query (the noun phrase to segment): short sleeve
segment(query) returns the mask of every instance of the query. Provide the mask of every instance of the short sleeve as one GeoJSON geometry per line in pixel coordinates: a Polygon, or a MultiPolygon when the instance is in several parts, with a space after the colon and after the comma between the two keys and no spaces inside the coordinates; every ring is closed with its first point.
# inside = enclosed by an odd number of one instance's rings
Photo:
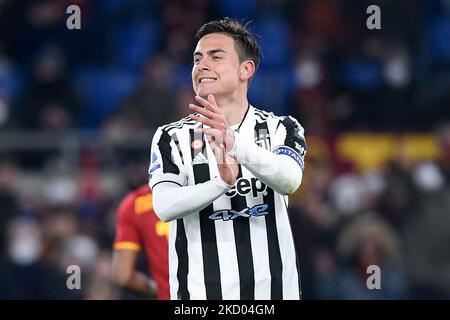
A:
{"type": "Polygon", "coordinates": [[[114,249],[117,250],[125,249],[129,249],[137,251],[141,249],[140,243],[141,243],[138,230],[133,220],[135,214],[134,211],[134,198],[130,194],[121,202],[119,206],[117,211],[116,224],[116,231],[114,243],[114,249]]]}
{"type": "Polygon", "coordinates": [[[281,137],[277,140],[280,142],[277,146],[273,148],[273,152],[277,154],[282,154],[288,156],[292,158],[298,163],[302,170],[304,170],[304,162],[307,150],[307,146],[303,128],[297,120],[291,116],[287,116],[282,118],[278,125],[277,132],[281,137]]]}
{"type": "Polygon", "coordinates": [[[151,156],[149,170],[149,186],[152,188],[160,182],[167,181],[175,183],[183,187],[187,182],[181,157],[174,140],[167,131],[159,127],[153,138],[151,149],[151,156]]]}

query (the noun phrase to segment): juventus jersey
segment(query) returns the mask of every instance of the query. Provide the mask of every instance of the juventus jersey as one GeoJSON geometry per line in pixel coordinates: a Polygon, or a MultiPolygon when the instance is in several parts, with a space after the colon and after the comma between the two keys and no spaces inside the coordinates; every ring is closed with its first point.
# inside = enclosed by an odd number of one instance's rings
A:
{"type": "MultiPolygon", "coordinates": [[[[171,299],[241,299],[245,300],[260,299],[301,299],[300,276],[292,232],[287,211],[288,199],[260,181],[243,165],[239,165],[239,174],[235,185],[209,205],[198,212],[170,222],[169,249],[169,266],[171,299]]],[[[187,117],[177,122],[159,127],[153,138],[151,160],[149,171],[151,188],[162,182],[170,182],[182,186],[190,186],[205,182],[219,175],[216,160],[205,136],[193,130],[203,125],[187,117]]],[[[296,161],[303,167],[306,145],[303,128],[294,118],[275,115],[249,106],[246,114],[238,129],[241,136],[254,137],[254,142],[263,148],[279,153],[291,152],[296,155],[296,161]]]]}

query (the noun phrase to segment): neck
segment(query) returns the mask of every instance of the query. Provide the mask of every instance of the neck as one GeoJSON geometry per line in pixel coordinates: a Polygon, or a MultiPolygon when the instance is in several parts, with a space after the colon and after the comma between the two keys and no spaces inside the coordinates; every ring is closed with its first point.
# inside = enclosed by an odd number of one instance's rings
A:
{"type": "Polygon", "coordinates": [[[223,111],[225,115],[227,121],[230,126],[236,125],[241,123],[244,117],[246,112],[249,105],[247,98],[245,97],[241,99],[230,99],[218,97],[216,99],[218,105],[223,111]]]}

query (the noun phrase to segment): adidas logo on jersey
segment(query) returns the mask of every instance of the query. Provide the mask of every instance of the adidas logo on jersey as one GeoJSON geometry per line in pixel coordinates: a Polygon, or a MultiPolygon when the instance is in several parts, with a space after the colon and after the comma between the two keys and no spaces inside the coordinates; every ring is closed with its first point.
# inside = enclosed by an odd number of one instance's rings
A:
{"type": "Polygon", "coordinates": [[[193,165],[200,164],[206,164],[208,163],[208,159],[204,156],[202,152],[201,152],[199,153],[195,156],[195,157],[192,162],[193,165]]]}

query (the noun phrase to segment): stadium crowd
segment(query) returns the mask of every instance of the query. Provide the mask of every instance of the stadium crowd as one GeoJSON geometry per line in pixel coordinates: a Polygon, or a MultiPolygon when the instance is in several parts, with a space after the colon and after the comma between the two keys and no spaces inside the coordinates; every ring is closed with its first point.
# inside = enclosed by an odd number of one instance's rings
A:
{"type": "MultiPolygon", "coordinates": [[[[281,0],[248,1],[230,0],[154,0],[69,0],[2,0],[0,9],[0,298],[81,299],[113,299],[134,297],[117,289],[111,282],[112,247],[117,205],[127,192],[147,182],[151,136],[157,126],[187,115],[193,96],[190,74],[192,64],[193,36],[198,26],[211,19],[227,16],[249,20],[262,45],[263,60],[250,89],[250,101],[254,105],[277,114],[292,114],[303,124],[309,148],[302,187],[290,200],[290,213],[302,275],[304,299],[392,299],[429,298],[450,299],[450,66],[450,4],[445,0],[411,1],[281,0]],[[436,148],[433,157],[416,157],[403,148],[396,149],[379,165],[364,169],[339,156],[339,147],[330,147],[328,141],[349,133],[424,135],[434,141],[418,148],[436,148]],[[67,265],[79,265],[82,272],[82,290],[67,290],[67,265]],[[81,9],[81,30],[67,30],[66,6],[76,3],[81,9]],[[368,30],[366,8],[375,3],[381,7],[382,30],[368,30]],[[381,290],[367,290],[368,265],[381,266],[381,290]]],[[[138,262],[145,271],[145,256],[138,262]]]]}

